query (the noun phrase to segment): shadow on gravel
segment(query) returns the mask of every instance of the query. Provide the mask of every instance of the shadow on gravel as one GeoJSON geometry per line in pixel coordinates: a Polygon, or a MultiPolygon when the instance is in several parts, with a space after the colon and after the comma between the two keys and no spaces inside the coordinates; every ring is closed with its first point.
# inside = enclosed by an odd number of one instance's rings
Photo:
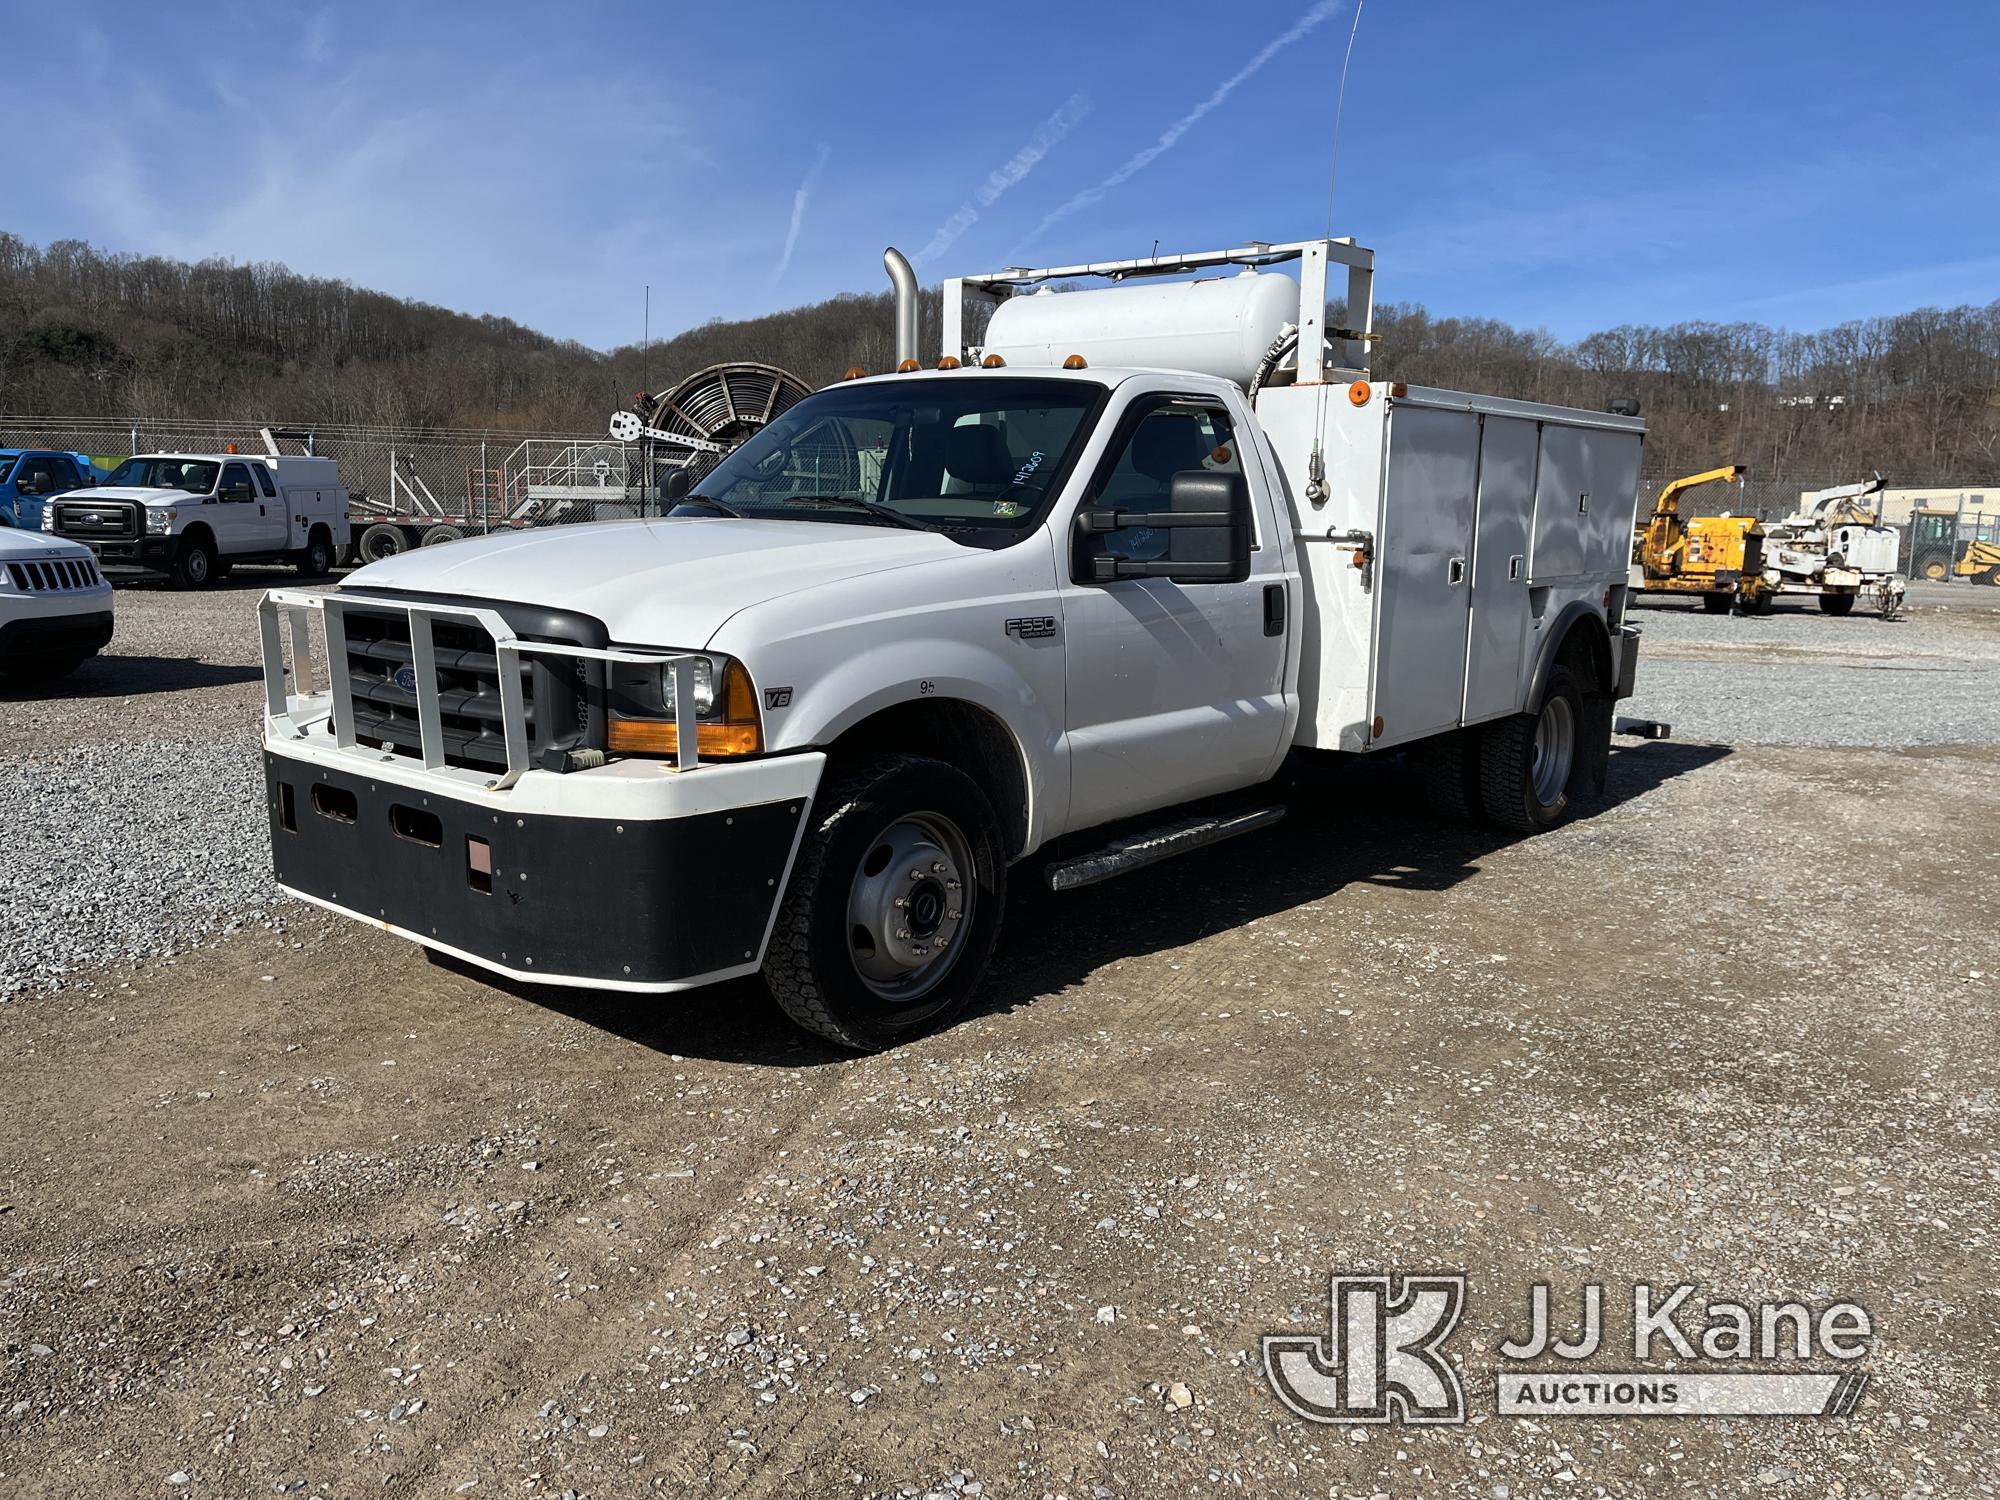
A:
{"type": "MultiPolygon", "coordinates": [[[[1399,763],[1387,759],[1314,766],[1281,775],[1271,794],[1290,808],[1278,826],[1062,897],[1047,891],[1042,868],[1054,854],[1040,854],[1011,869],[1007,919],[992,971],[967,1016],[1004,1012],[1082,981],[1109,963],[1173,948],[1315,901],[1357,882],[1442,892],[1478,872],[1481,860],[1517,838],[1487,829],[1445,824],[1428,811],[1417,780],[1399,763]]],[[[760,1066],[799,1067],[837,1061],[848,1055],[797,1033],[753,979],[684,994],[647,997],[520,984],[447,962],[454,971],[659,1052],[760,1066]]],[[[1576,819],[1579,826],[1678,777],[1715,763],[1732,753],[1727,745],[1615,741],[1605,793],[1576,819]]]]}
{"type": "Polygon", "coordinates": [[[259,666],[213,664],[194,658],[110,655],[93,658],[67,677],[48,682],[7,681],[0,688],[0,702],[13,701],[123,697],[259,681],[263,675],[259,666]]]}

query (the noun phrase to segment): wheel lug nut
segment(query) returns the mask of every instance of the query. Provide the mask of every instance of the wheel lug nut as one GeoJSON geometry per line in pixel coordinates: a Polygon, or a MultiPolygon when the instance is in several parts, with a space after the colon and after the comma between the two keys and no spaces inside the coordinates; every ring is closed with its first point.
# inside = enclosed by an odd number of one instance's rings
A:
{"type": "Polygon", "coordinates": [[[935,874],[943,874],[946,869],[946,865],[940,861],[933,861],[931,865],[931,872],[935,874]]]}
{"type": "Polygon", "coordinates": [[[896,908],[906,908],[909,904],[908,897],[896,897],[893,903],[896,908]]]}
{"type": "Polygon", "coordinates": [[[947,912],[947,920],[955,921],[960,919],[962,912],[958,909],[952,909],[947,912]]]}
{"type": "Polygon", "coordinates": [[[945,882],[946,888],[950,891],[958,891],[961,887],[961,883],[957,878],[949,879],[945,882]]]}
{"type": "Polygon", "coordinates": [[[912,936],[909,928],[899,928],[896,933],[896,937],[900,940],[907,940],[912,936]]]}
{"type": "Polygon", "coordinates": [[[912,868],[908,873],[908,878],[913,882],[920,881],[923,877],[923,873],[920,869],[912,868]]]}

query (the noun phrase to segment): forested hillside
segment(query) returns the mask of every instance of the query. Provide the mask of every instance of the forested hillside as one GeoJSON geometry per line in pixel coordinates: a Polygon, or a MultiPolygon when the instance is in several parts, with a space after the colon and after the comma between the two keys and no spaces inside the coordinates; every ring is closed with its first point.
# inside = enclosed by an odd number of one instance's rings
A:
{"type": "MultiPolygon", "coordinates": [[[[74,240],[40,248],[0,232],[0,412],[70,417],[220,418],[591,433],[642,384],[641,350],[602,352],[548,337],[503,318],[472,316],[262,264],[193,263],[101,252],[74,240]]],[[[1597,408],[1613,396],[1638,396],[1651,425],[1648,471],[1668,473],[1740,460],[1761,479],[1815,481],[1880,469],[1900,483],[1987,481],[2000,476],[2000,301],[1981,308],[1925,309],[1804,334],[1750,323],[1618,327],[1566,345],[1544,333],[1483,319],[1439,318],[1412,304],[1378,308],[1378,376],[1597,408]]],[[[656,389],[719,359],[766,359],[821,385],[852,365],[880,371],[891,364],[889,297],[856,294],[743,322],[711,322],[656,344],[642,363],[656,389]]],[[[924,348],[936,347],[936,291],[926,295],[924,348]]]]}

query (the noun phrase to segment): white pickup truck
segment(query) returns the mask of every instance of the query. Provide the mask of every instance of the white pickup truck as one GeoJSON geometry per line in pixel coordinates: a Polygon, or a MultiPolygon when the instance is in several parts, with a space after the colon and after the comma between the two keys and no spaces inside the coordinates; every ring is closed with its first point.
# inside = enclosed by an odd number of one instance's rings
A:
{"type": "Polygon", "coordinates": [[[180,589],[202,589],[222,579],[236,562],[289,562],[310,578],[327,574],[349,543],[348,497],[333,461],[322,457],[270,454],[164,453],[132,456],[116,467],[101,486],[73,491],[44,504],[42,530],[87,545],[108,577],[163,577],[180,589]]]}
{"type": "Polygon", "coordinates": [[[898,307],[899,373],[846,380],[806,398],[749,440],[662,518],[514,534],[376,562],[325,594],[273,592],[262,602],[267,789],[277,877],[294,894],[517,979],[660,993],[758,972],[795,1022],[846,1047],[880,1047],[943,1023],[978,986],[1000,929],[1009,866],[1070,835],[1045,877],[1064,890],[1261,826],[1284,812],[1257,793],[1293,752],[1423,751],[1452,800],[1510,830],[1550,828],[1603,783],[1616,699],[1630,693],[1638,638],[1622,621],[1643,427],[1637,419],[1369,380],[1372,253],[1342,240],[963,278],[946,284],[944,356],[918,370],[911,304],[898,307]],[[1346,266],[1350,329],[1324,329],[1328,264],[1346,266]],[[966,343],[960,309],[976,298],[995,305],[980,346],[966,343]],[[1092,275],[1139,286],[1030,294],[1092,275]],[[314,616],[324,624],[329,680],[311,672],[314,616]]]}

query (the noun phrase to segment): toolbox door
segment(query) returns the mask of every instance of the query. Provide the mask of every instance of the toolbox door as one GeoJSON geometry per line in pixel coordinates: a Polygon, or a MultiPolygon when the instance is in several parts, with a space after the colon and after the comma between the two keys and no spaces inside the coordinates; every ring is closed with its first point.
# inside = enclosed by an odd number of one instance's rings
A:
{"type": "Polygon", "coordinates": [[[1467,725],[1520,710],[1530,612],[1527,573],[1528,528],[1534,500],[1539,439],[1537,424],[1527,419],[1487,415],[1482,424],[1463,714],[1467,725]]]}
{"type": "Polygon", "coordinates": [[[1375,716],[1383,726],[1370,742],[1377,745],[1401,744],[1459,725],[1465,679],[1472,543],[1479,450],[1479,417],[1470,411],[1434,409],[1401,402],[1392,409],[1377,562],[1378,618],[1373,680],[1375,716]]]}

